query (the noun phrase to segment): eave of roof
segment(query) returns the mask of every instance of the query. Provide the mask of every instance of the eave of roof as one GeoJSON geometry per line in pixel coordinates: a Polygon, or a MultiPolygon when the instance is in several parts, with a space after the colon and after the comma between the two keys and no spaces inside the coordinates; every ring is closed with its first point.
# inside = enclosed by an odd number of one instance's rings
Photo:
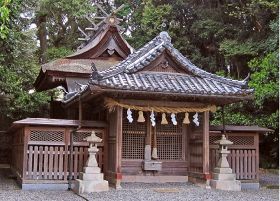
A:
{"type": "Polygon", "coordinates": [[[100,121],[90,121],[84,120],[80,122],[79,120],[75,120],[59,119],[39,118],[28,118],[20,120],[14,122],[7,132],[10,133],[16,130],[21,127],[28,125],[37,126],[47,126],[66,127],[64,126],[73,127],[77,127],[80,125],[83,127],[92,128],[105,127],[108,125],[104,122],[100,121]]]}
{"type": "MultiPolygon", "coordinates": [[[[256,126],[257,125],[249,126],[243,126],[229,125],[225,125],[225,129],[226,131],[245,132],[254,132],[263,133],[270,132],[274,132],[274,130],[262,127],[256,126]]],[[[223,131],[223,126],[210,126],[210,131],[223,131]]]]}

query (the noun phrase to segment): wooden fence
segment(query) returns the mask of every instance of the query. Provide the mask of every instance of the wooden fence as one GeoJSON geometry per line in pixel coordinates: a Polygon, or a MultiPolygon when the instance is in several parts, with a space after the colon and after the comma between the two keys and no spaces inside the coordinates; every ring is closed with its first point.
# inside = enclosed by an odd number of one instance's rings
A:
{"type": "MultiPolygon", "coordinates": [[[[228,161],[236,176],[238,180],[258,180],[259,178],[258,172],[259,164],[259,150],[258,146],[259,142],[258,135],[257,133],[228,133],[227,138],[235,144],[229,146],[230,153],[228,156],[228,161]]],[[[217,164],[219,158],[218,151],[218,146],[213,143],[221,138],[221,133],[210,133],[210,170],[213,170],[217,164]]]]}
{"type": "MultiPolygon", "coordinates": [[[[70,173],[69,174],[72,165],[72,179],[77,179],[85,164],[88,157],[88,143],[83,140],[86,137],[90,135],[92,130],[96,131],[96,135],[104,139],[104,129],[83,129],[73,134],[73,145],[72,160],[70,160],[71,155],[70,152],[70,133],[72,129],[68,128],[54,127],[25,127],[18,130],[15,134],[13,146],[12,163],[12,167],[20,178],[24,181],[33,180],[68,180],[70,173]]],[[[99,151],[97,155],[98,164],[102,170],[103,167],[103,150],[104,146],[103,142],[98,144],[99,151]]]]}

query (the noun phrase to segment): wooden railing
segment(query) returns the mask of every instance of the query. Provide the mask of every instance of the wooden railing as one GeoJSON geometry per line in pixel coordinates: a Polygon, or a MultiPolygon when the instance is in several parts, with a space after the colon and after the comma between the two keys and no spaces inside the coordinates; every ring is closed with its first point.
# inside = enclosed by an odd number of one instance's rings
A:
{"type": "MultiPolygon", "coordinates": [[[[88,157],[88,143],[83,140],[83,139],[91,134],[92,130],[94,130],[99,137],[104,138],[104,129],[82,129],[73,134],[73,143],[72,162],[70,165],[70,133],[73,129],[58,127],[26,127],[19,130],[15,134],[18,142],[14,141],[13,148],[12,167],[17,173],[19,177],[23,180],[68,180],[70,175],[70,166],[72,166],[72,179],[77,179],[82,171],[88,157]]],[[[98,164],[102,170],[103,168],[103,143],[98,144],[99,151],[97,155],[98,164]]]]}
{"type": "MultiPolygon", "coordinates": [[[[258,175],[259,160],[258,147],[258,134],[254,133],[250,134],[246,133],[247,134],[241,133],[228,133],[227,138],[235,144],[229,146],[230,153],[228,156],[228,161],[235,174],[236,172],[236,178],[239,180],[258,180],[259,176],[258,175]]],[[[218,151],[218,146],[214,144],[214,140],[215,141],[221,138],[221,134],[210,133],[210,170],[213,170],[217,164],[219,158],[218,151]]]]}

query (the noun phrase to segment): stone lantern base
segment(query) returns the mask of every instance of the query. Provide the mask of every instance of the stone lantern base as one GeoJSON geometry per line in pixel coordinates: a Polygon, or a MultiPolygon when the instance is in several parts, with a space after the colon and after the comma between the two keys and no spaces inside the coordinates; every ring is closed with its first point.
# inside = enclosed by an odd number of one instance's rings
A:
{"type": "Polygon", "coordinates": [[[230,191],[241,191],[241,182],[236,180],[230,181],[232,180],[210,180],[210,186],[215,189],[230,191]]]}
{"type": "Polygon", "coordinates": [[[75,193],[80,194],[85,193],[98,192],[107,191],[109,190],[109,186],[108,181],[104,180],[103,177],[104,179],[103,173],[100,172],[100,168],[98,167],[85,167],[83,172],[80,173],[79,176],[80,179],[76,179],[74,183],[75,184],[74,189],[73,189],[75,193]]]}
{"type": "Polygon", "coordinates": [[[241,182],[236,180],[236,174],[232,173],[232,169],[230,168],[217,168],[219,167],[215,168],[212,175],[213,179],[210,180],[210,186],[215,189],[225,190],[232,191],[241,191],[241,182]]]}

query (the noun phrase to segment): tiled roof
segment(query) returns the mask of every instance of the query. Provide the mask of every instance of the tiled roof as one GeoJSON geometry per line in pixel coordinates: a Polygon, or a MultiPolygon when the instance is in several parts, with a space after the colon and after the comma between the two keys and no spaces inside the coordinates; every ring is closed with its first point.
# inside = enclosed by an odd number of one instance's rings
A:
{"type": "Polygon", "coordinates": [[[243,89],[239,86],[227,84],[218,80],[209,78],[202,78],[185,74],[170,73],[148,72],[143,72],[139,73],[133,74],[123,73],[117,74],[113,76],[103,79],[98,82],[98,85],[102,87],[107,87],[116,89],[131,90],[141,91],[158,92],[180,93],[191,94],[197,94],[220,95],[236,95],[240,96],[245,95],[253,91],[250,89],[243,89]]]}
{"type": "Polygon", "coordinates": [[[93,62],[95,64],[96,68],[100,71],[106,70],[107,69],[112,66],[117,64],[120,61],[109,60],[89,59],[70,59],[64,58],[62,59],[58,59],[48,63],[42,65],[42,71],[45,72],[48,70],[51,71],[70,72],[75,73],[81,73],[90,74],[92,71],[91,67],[93,62]]]}
{"type": "Polygon", "coordinates": [[[92,73],[92,77],[90,81],[91,85],[97,85],[103,88],[109,88],[127,90],[163,92],[173,93],[192,94],[226,95],[241,96],[249,95],[253,93],[253,89],[248,89],[247,82],[246,80],[240,81],[226,78],[213,74],[207,72],[199,68],[193,64],[176,49],[172,46],[170,36],[165,32],[161,32],[159,36],[158,36],[141,48],[129,56],[124,60],[118,64],[106,70],[99,72],[97,71],[92,73]],[[189,74],[164,72],[140,71],[142,70],[153,61],[159,57],[165,50],[179,66],[189,72],[189,74]]]}

